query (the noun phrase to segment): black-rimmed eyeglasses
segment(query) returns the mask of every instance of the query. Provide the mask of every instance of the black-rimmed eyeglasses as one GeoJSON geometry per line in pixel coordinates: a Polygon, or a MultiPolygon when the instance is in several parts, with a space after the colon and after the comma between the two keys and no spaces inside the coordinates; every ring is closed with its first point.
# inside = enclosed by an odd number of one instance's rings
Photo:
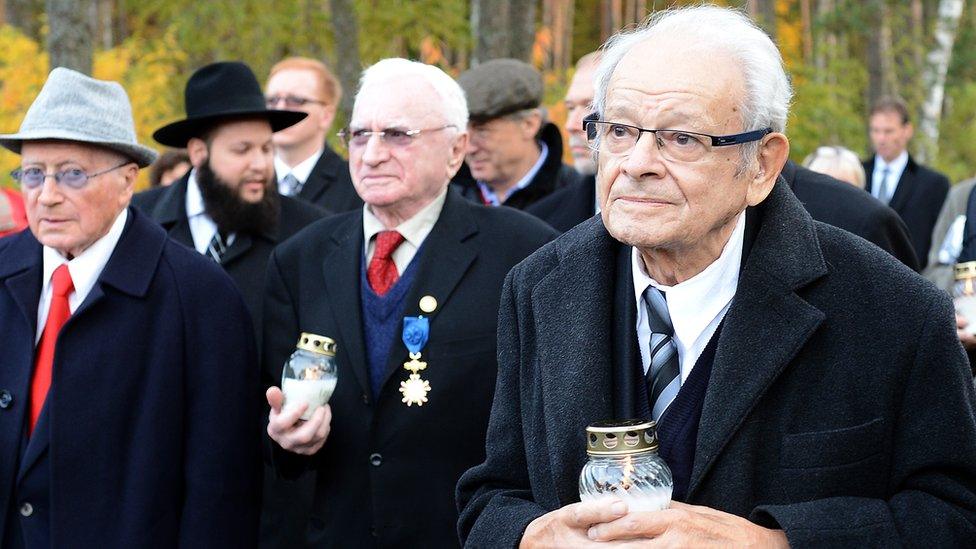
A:
{"type": "Polygon", "coordinates": [[[669,160],[681,162],[692,162],[700,160],[709,154],[713,147],[731,146],[760,140],[766,135],[773,132],[771,128],[767,128],[738,134],[718,136],[682,130],[668,129],[648,129],[616,122],[600,120],[593,114],[583,120],[583,128],[586,133],[588,146],[598,152],[613,155],[626,155],[632,151],[643,133],[649,133],[653,135],[659,151],[669,160]]]}
{"type": "Polygon", "coordinates": [[[373,131],[362,129],[354,129],[348,128],[344,129],[337,134],[347,148],[358,147],[362,147],[366,145],[371,137],[375,136],[379,137],[382,143],[396,147],[404,147],[408,145],[419,135],[425,132],[432,132],[457,127],[453,125],[445,125],[439,127],[423,129],[414,129],[390,128],[379,131],[373,131]]]}
{"type": "Polygon", "coordinates": [[[46,178],[54,178],[56,183],[75,189],[79,189],[85,186],[90,179],[116,170],[132,163],[130,160],[126,162],[99,172],[90,174],[79,168],[72,168],[48,174],[39,168],[31,167],[25,169],[17,168],[10,173],[11,177],[25,188],[32,189],[42,186],[46,178]]]}

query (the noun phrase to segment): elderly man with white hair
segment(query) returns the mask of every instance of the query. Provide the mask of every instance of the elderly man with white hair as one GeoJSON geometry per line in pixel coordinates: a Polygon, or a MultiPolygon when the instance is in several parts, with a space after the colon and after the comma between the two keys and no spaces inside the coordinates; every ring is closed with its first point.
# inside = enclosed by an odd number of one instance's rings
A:
{"type": "Polygon", "coordinates": [[[603,54],[588,139],[598,154],[598,193],[602,215],[573,229],[514,268],[503,289],[499,320],[499,374],[484,463],[466,473],[459,484],[460,534],[467,546],[574,547],[640,543],[641,547],[967,546],[976,538],[976,426],[973,390],[966,358],[956,338],[950,299],[888,254],[845,231],[812,220],[778,175],[790,148],[784,132],[791,92],[779,53],[768,37],[743,14],[715,6],[660,12],[643,27],[613,39],[603,54]],[[632,505],[626,481],[604,497],[580,503],[579,481],[588,448],[587,425],[616,418],[656,422],[659,452],[674,474],[671,507],[656,511],[632,505]]]}
{"type": "Polygon", "coordinates": [[[505,275],[513,266],[556,235],[553,230],[530,215],[508,208],[490,208],[467,201],[447,185],[462,163],[468,138],[466,98],[457,83],[436,67],[402,59],[386,59],[364,71],[349,126],[340,133],[349,150],[351,177],[365,207],[313,224],[277,248],[269,262],[265,315],[263,367],[278,374],[303,331],[324,336],[337,342],[338,383],[328,405],[317,409],[308,421],[298,419],[304,408],[282,409],[282,393],[277,387],[267,390],[271,407],[268,433],[277,444],[276,465],[285,476],[311,468],[318,474],[315,497],[305,541],[311,547],[457,547],[454,487],[462,472],[484,460],[484,440],[496,376],[496,323],[500,290],[505,275]]]}

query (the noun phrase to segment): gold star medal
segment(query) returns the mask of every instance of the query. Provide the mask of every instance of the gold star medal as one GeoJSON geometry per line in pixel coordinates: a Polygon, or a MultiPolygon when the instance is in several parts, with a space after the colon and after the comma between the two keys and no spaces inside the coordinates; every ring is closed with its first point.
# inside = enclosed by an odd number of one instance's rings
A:
{"type": "Polygon", "coordinates": [[[427,363],[421,360],[422,356],[421,352],[427,341],[429,334],[429,318],[422,316],[415,317],[405,317],[402,335],[403,341],[409,352],[410,360],[404,363],[404,369],[411,372],[407,380],[401,381],[399,390],[403,396],[402,400],[408,407],[414,404],[421,406],[428,401],[428,394],[431,390],[429,381],[422,379],[419,372],[427,368],[427,363]]]}

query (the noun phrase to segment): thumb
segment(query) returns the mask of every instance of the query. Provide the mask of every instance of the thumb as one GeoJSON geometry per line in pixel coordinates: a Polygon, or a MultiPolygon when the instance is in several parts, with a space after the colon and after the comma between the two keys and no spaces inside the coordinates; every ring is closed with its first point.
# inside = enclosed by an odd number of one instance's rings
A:
{"type": "Polygon", "coordinates": [[[268,403],[276,414],[280,413],[283,402],[283,394],[279,388],[274,386],[267,389],[266,396],[268,403]]]}

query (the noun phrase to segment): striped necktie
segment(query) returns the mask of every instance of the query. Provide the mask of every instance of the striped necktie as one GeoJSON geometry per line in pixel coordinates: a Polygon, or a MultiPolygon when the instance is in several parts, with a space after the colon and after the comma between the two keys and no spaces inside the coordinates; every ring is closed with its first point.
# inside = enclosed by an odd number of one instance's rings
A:
{"type": "Polygon", "coordinates": [[[227,244],[226,237],[222,235],[219,229],[214,235],[209,244],[205,255],[220,265],[222,257],[227,252],[227,244]]]}
{"type": "Polygon", "coordinates": [[[658,423],[680,389],[681,381],[678,352],[673,338],[674,332],[667,305],[665,295],[655,287],[649,285],[643,295],[647,311],[648,322],[651,334],[649,346],[650,354],[650,366],[644,376],[652,412],[652,418],[658,423]]]}
{"type": "Polygon", "coordinates": [[[289,173],[282,179],[281,194],[288,196],[295,196],[299,194],[304,184],[298,180],[294,174],[289,173]]]}

